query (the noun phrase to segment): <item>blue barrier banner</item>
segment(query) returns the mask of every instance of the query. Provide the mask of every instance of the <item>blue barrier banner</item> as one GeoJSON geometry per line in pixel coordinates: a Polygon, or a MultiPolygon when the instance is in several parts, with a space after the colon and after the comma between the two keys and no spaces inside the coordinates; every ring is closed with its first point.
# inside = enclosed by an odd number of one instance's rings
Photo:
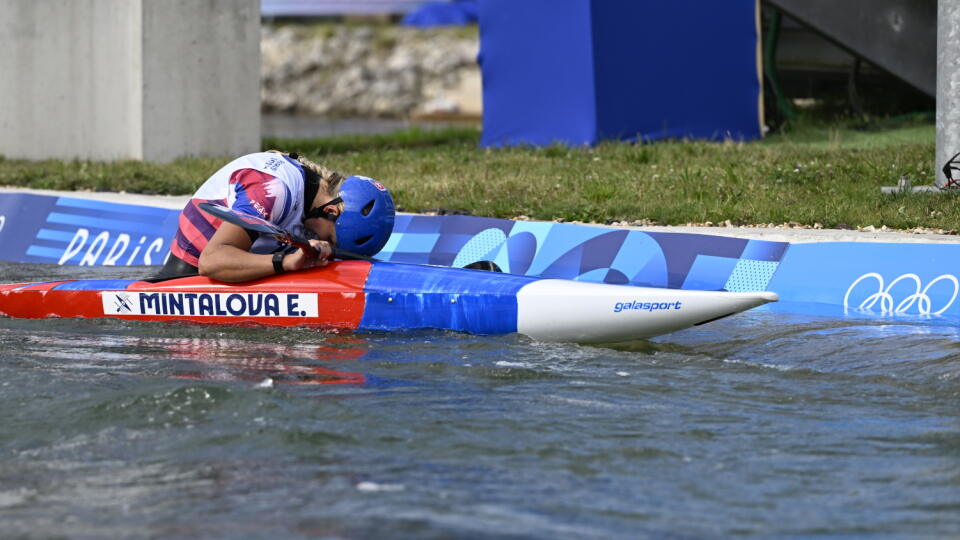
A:
{"type": "MultiPolygon", "coordinates": [[[[494,261],[505,273],[618,284],[709,290],[764,291],[789,244],[693,234],[643,232],[592,226],[457,216],[424,216],[401,214],[396,219],[394,231],[378,258],[387,261],[460,267],[482,260],[494,261]]],[[[0,195],[0,259],[7,261],[69,265],[158,265],[164,263],[177,226],[178,210],[77,198],[15,193],[0,195]]]]}
{"type": "Polygon", "coordinates": [[[97,265],[160,265],[165,261],[177,224],[179,210],[107,202],[80,198],[48,196],[22,193],[0,194],[0,259],[12,262],[41,263],[90,266],[97,265]]]}
{"type": "Polygon", "coordinates": [[[389,261],[460,267],[482,260],[494,261],[504,272],[522,275],[618,284],[704,290],[724,290],[749,292],[765,290],[787,248],[787,243],[691,234],[646,232],[581,225],[520,221],[464,216],[432,216],[398,215],[389,241],[377,257],[389,261]]]}
{"type": "Polygon", "coordinates": [[[792,244],[770,284],[770,290],[778,293],[784,302],[799,302],[838,306],[851,313],[872,313],[886,315],[925,315],[960,314],[960,306],[957,301],[960,290],[960,244],[907,244],[834,242],[829,243],[792,244]]]}

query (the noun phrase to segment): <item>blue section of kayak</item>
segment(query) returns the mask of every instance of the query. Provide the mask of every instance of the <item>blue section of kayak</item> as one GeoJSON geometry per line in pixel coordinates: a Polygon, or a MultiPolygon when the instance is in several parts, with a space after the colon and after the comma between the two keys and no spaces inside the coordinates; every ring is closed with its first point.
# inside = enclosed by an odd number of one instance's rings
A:
{"type": "Polygon", "coordinates": [[[71,281],[55,286],[50,290],[65,290],[88,291],[127,290],[125,289],[137,280],[119,280],[97,279],[85,280],[71,281]]]}
{"type": "Polygon", "coordinates": [[[51,283],[56,283],[56,281],[47,281],[43,282],[39,282],[27,283],[18,287],[17,287],[12,290],[19,290],[51,283]]]}
{"type": "Polygon", "coordinates": [[[359,328],[368,330],[430,328],[448,329],[478,334],[512,333],[517,331],[517,307],[516,294],[523,286],[539,279],[530,277],[490,272],[441,267],[426,267],[406,264],[376,263],[372,267],[365,286],[366,306],[359,328]]]}

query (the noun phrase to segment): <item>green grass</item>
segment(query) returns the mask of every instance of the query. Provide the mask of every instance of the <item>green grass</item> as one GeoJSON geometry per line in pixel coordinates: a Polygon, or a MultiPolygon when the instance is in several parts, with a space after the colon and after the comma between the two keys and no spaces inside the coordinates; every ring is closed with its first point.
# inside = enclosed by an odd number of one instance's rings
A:
{"type": "MultiPolygon", "coordinates": [[[[482,216],[512,218],[523,215],[534,219],[600,222],[646,220],[666,224],[730,220],[737,224],[793,222],[828,227],[869,225],[905,229],[919,226],[955,229],[960,200],[955,194],[883,196],[878,187],[895,184],[899,176],[908,175],[916,186],[934,181],[935,128],[928,124],[858,130],[845,125],[808,123],[752,143],[664,142],[637,145],[608,142],[593,148],[570,148],[558,145],[541,148],[480,149],[478,129],[468,128],[427,131],[414,129],[388,135],[348,136],[320,139],[265,139],[264,147],[297,151],[334,169],[378,178],[390,187],[399,207],[407,211],[460,210],[482,216]]],[[[0,184],[52,189],[82,189],[187,195],[228,159],[184,159],[167,165],[132,162],[108,163],[0,160],[0,184]]]]}

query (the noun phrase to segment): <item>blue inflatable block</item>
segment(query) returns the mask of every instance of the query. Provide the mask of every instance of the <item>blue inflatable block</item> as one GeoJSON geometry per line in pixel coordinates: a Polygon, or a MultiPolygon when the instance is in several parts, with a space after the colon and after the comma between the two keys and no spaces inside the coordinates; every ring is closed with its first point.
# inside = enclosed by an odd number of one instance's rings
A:
{"type": "Polygon", "coordinates": [[[526,144],[547,145],[557,142],[577,144],[596,142],[597,138],[590,19],[590,3],[585,0],[570,0],[559,2],[555,0],[484,0],[480,5],[480,63],[482,72],[484,121],[481,146],[496,146],[526,144]]]}
{"type": "Polygon", "coordinates": [[[429,2],[422,5],[410,12],[402,19],[401,24],[407,26],[411,26],[424,28],[440,26],[460,26],[474,24],[478,21],[478,1],[461,0],[452,2],[429,2]]]}
{"type": "Polygon", "coordinates": [[[480,4],[480,60],[483,77],[484,124],[482,146],[570,144],[591,145],[605,139],[640,141],[669,138],[727,139],[744,140],[759,138],[762,133],[758,14],[760,8],[757,0],[729,0],[724,2],[635,0],[626,3],[603,0],[486,0],[480,4]]]}

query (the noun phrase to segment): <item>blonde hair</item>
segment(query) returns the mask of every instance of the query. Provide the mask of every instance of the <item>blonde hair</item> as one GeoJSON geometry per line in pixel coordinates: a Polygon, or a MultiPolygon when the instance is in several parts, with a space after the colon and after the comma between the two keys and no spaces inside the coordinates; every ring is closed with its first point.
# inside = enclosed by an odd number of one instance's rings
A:
{"type": "MultiPolygon", "coordinates": [[[[320,186],[328,195],[333,196],[337,195],[344,180],[344,176],[339,173],[314,162],[298,154],[293,154],[296,155],[295,160],[300,163],[303,167],[315,173],[319,177],[320,186]]],[[[268,152],[281,154],[289,158],[294,159],[290,153],[272,149],[266,151],[268,152]]]]}

